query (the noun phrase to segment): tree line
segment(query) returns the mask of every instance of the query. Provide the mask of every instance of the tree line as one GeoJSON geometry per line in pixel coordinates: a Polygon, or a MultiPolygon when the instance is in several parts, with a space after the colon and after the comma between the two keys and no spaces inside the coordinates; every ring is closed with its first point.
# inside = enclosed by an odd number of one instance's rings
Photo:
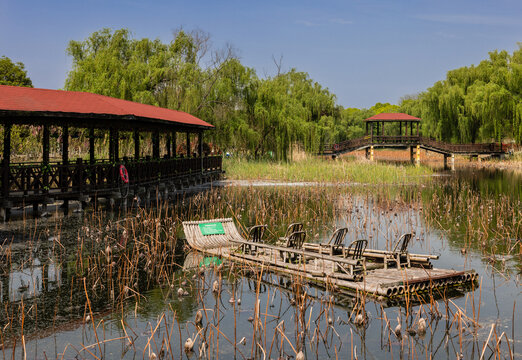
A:
{"type": "MultiPolygon", "coordinates": [[[[522,44],[511,54],[496,51],[478,65],[449,71],[446,78],[420,94],[403,98],[400,104],[378,103],[368,109],[345,108],[337,104],[335,95],[315,81],[306,73],[293,68],[288,71],[281,71],[281,62],[274,61],[277,72],[274,76],[259,77],[254,69],[243,65],[231,45],[220,48],[212,47],[209,35],[202,31],[177,30],[169,43],[145,38],[135,39],[128,29],[104,29],[92,33],[87,39],[69,42],[67,52],[72,58],[72,68],[69,72],[64,86],[65,90],[85,91],[187,112],[215,125],[215,131],[208,132],[207,139],[216,147],[224,151],[244,154],[254,158],[269,158],[284,160],[289,157],[295,144],[300,144],[307,152],[316,153],[326,144],[363,136],[365,131],[364,119],[381,112],[404,112],[422,118],[421,134],[442,140],[465,143],[469,142],[498,141],[507,137],[522,142],[522,44]]],[[[3,56],[0,60],[0,84],[10,83],[23,86],[32,86],[21,63],[15,64],[3,56]],[[2,77],[1,73],[9,73],[11,78],[2,77]]]]}
{"type": "Polygon", "coordinates": [[[246,154],[254,158],[273,158],[285,161],[289,156],[295,143],[299,144],[308,152],[318,152],[326,144],[364,135],[364,119],[378,112],[398,110],[398,106],[379,103],[369,109],[344,108],[336,103],[335,95],[315,81],[306,73],[293,68],[285,72],[281,71],[281,63],[274,62],[277,74],[273,76],[259,77],[254,69],[244,66],[230,46],[218,49],[211,47],[209,34],[201,31],[176,31],[171,42],[166,44],[158,40],[134,39],[128,29],[115,30],[103,29],[92,34],[84,41],[70,41],[67,51],[73,61],[65,85],[65,90],[86,91],[187,112],[215,125],[216,129],[207,134],[213,144],[226,151],[246,154]]]}
{"type": "Polygon", "coordinates": [[[421,131],[423,135],[454,143],[499,142],[513,139],[519,145],[522,141],[522,43],[518,43],[518,48],[511,55],[506,51],[494,51],[489,53],[489,58],[482,61],[476,66],[462,67],[448,72],[445,80],[439,81],[424,92],[412,97],[407,97],[402,100],[400,106],[401,111],[422,118],[422,124],[421,131]]]}

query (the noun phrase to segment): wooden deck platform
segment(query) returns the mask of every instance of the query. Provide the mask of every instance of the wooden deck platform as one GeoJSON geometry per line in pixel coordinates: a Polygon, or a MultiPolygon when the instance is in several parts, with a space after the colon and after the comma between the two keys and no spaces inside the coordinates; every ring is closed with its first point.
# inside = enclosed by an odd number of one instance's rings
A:
{"type": "MultiPolygon", "coordinates": [[[[395,266],[387,264],[378,257],[369,255],[360,259],[353,259],[348,256],[330,255],[302,249],[294,249],[246,240],[240,236],[231,219],[219,219],[210,221],[196,222],[184,222],[183,224],[188,243],[194,249],[210,256],[217,256],[235,263],[255,267],[278,274],[292,277],[297,276],[310,283],[316,284],[322,287],[353,295],[361,292],[378,297],[394,298],[403,296],[407,294],[433,292],[449,287],[470,284],[477,280],[477,273],[473,270],[461,271],[434,268],[430,261],[438,257],[429,255],[421,262],[412,261],[411,266],[405,265],[395,266]],[[203,235],[197,225],[205,223],[223,223],[222,233],[203,235]]],[[[411,254],[414,259],[423,256],[411,254]]]]}

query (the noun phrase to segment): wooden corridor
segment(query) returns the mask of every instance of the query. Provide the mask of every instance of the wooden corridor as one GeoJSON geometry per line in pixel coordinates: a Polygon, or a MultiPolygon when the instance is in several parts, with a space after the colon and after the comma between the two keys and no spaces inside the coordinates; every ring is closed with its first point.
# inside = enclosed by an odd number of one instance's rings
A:
{"type": "MultiPolygon", "coordinates": [[[[59,201],[66,214],[68,210],[69,201],[74,200],[83,203],[100,198],[108,199],[112,206],[118,201],[126,207],[127,199],[149,198],[156,193],[167,199],[169,192],[183,192],[193,186],[211,182],[222,175],[222,155],[209,153],[209,147],[205,150],[203,138],[204,131],[213,129],[213,125],[184,112],[88,93],[7,86],[0,85],[0,122],[2,133],[2,157],[0,168],[0,217],[7,221],[12,208],[33,207],[33,215],[38,217],[40,205],[43,213],[47,205],[59,201]],[[22,155],[12,135],[24,127],[33,129],[41,153],[23,162],[14,162],[13,159],[22,155]],[[84,133],[85,143],[82,153],[77,151],[77,159],[70,159],[71,139],[79,137],[78,133],[84,133]],[[52,158],[51,141],[60,153],[52,158]],[[127,142],[127,153],[120,145],[127,142]],[[96,153],[104,154],[102,159],[95,157],[96,153]]],[[[18,143],[27,141],[25,137],[17,139],[18,143]]]]}

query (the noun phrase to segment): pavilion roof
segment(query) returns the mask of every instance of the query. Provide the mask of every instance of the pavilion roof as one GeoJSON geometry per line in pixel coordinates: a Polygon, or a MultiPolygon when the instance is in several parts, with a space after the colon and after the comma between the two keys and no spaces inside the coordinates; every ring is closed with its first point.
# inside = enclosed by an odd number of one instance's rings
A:
{"type": "Polygon", "coordinates": [[[403,113],[380,113],[366,119],[364,120],[369,122],[376,121],[403,121],[418,122],[422,119],[403,113]]]}
{"type": "Polygon", "coordinates": [[[213,128],[214,126],[194,116],[184,112],[114,98],[102,95],[84,92],[55,90],[23,87],[0,85],[0,118],[7,118],[43,116],[47,117],[78,118],[84,119],[85,125],[89,126],[88,119],[96,119],[105,121],[116,120],[122,120],[126,122],[138,121],[142,124],[147,123],[153,123],[165,125],[174,124],[185,127],[208,128],[213,128]]]}

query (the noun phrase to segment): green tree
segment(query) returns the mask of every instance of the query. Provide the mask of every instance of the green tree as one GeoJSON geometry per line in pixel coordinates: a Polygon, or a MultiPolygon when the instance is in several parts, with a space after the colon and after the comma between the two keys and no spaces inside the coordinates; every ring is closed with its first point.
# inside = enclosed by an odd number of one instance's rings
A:
{"type": "Polygon", "coordinates": [[[23,63],[19,62],[13,63],[10,58],[3,56],[0,59],[0,85],[8,85],[28,87],[33,87],[31,79],[27,76],[27,72],[23,63]]]}
{"type": "Polygon", "coordinates": [[[509,138],[522,143],[522,43],[518,43],[518,48],[511,55],[505,51],[494,51],[489,53],[489,58],[480,62],[478,66],[463,67],[448,72],[445,80],[438,82],[414,99],[406,99],[401,102],[401,111],[409,113],[422,118],[422,134],[446,141],[467,143],[479,141],[483,142],[498,141],[509,138]]]}

